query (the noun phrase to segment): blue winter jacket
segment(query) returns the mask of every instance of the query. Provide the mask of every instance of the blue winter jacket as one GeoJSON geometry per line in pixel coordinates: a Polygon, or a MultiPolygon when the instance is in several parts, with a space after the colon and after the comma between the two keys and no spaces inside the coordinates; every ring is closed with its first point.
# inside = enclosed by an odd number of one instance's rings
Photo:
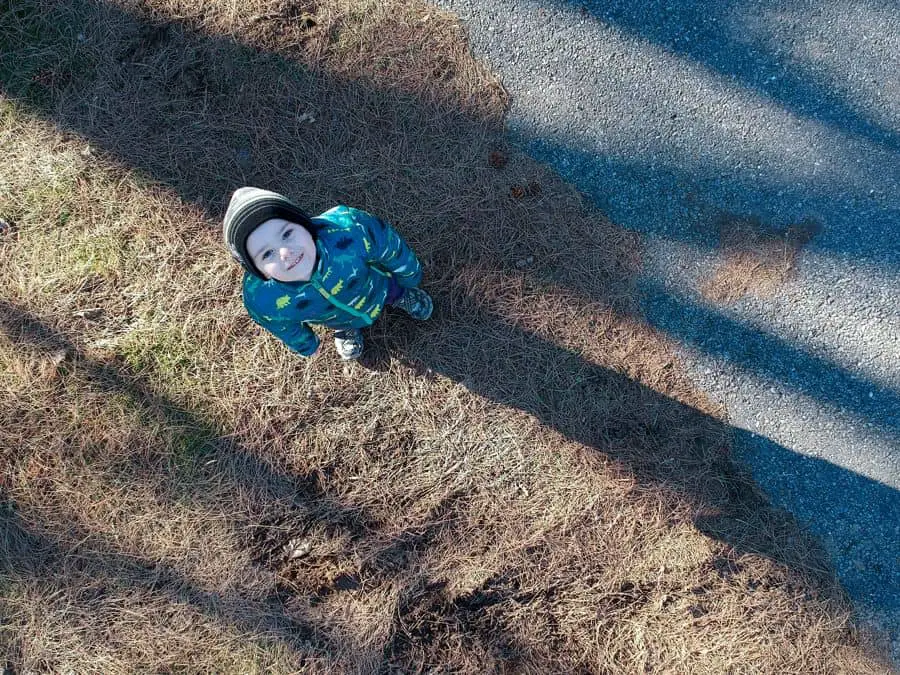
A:
{"type": "Polygon", "coordinates": [[[292,350],[308,357],[317,350],[320,341],[309,325],[318,324],[335,329],[363,328],[372,324],[382,312],[389,291],[389,278],[393,278],[400,287],[409,288],[419,285],[422,274],[420,263],[397,231],[382,220],[364,211],[345,206],[337,206],[312,219],[312,233],[317,251],[317,263],[311,278],[305,282],[281,282],[273,279],[267,280],[245,272],[243,283],[243,302],[252,319],[281,340],[292,350]]]}

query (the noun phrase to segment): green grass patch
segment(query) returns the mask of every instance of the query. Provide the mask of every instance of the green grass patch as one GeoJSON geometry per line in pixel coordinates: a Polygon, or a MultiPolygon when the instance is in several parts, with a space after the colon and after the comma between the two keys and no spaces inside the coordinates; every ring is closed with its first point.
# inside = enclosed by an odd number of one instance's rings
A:
{"type": "Polygon", "coordinates": [[[186,377],[195,364],[197,357],[197,351],[181,331],[176,328],[156,325],[151,328],[133,330],[116,343],[116,351],[134,372],[146,374],[150,373],[169,381],[177,381],[186,377]]]}
{"type": "MultiPolygon", "coordinates": [[[[124,236],[117,232],[107,232],[97,235],[89,235],[80,237],[73,242],[69,251],[69,263],[66,267],[71,270],[78,276],[93,274],[106,278],[115,278],[124,272],[124,262],[127,258],[127,246],[124,236]]],[[[62,215],[68,216],[68,212],[63,210],[62,215]]]]}

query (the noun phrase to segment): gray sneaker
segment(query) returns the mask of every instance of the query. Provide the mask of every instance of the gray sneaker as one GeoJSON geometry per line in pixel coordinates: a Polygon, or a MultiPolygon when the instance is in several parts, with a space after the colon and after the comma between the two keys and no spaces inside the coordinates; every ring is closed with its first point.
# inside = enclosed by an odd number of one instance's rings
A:
{"type": "Polygon", "coordinates": [[[356,360],[361,356],[364,344],[362,333],[359,329],[349,329],[336,331],[334,335],[335,347],[342,360],[356,360]]]}
{"type": "Polygon", "coordinates": [[[428,293],[419,288],[407,288],[404,293],[403,296],[391,305],[403,310],[414,319],[423,321],[429,319],[432,314],[433,308],[433,302],[428,293]]]}

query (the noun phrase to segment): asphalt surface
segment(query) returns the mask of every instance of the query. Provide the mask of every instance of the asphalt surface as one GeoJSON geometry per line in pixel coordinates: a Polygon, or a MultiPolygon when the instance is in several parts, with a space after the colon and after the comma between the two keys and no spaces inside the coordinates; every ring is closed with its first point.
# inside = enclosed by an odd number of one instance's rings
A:
{"type": "Polygon", "coordinates": [[[646,243],[645,308],[651,322],[678,340],[695,381],[726,405],[739,442],[739,452],[763,487],[821,539],[863,619],[887,634],[900,664],[900,11],[894,2],[778,1],[627,0],[535,3],[522,0],[441,0],[438,4],[458,14],[467,25],[474,51],[500,75],[513,98],[508,127],[516,142],[585,192],[614,222],[643,234],[646,243]],[[714,305],[697,290],[716,262],[717,222],[723,216],[752,217],[773,228],[813,220],[822,230],[800,254],[798,274],[771,299],[745,298],[730,306],[714,305]]]}

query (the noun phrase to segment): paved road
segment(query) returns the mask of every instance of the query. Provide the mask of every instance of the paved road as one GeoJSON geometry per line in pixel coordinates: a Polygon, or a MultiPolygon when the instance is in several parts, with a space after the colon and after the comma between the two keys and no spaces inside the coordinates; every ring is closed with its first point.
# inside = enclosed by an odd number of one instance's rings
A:
{"type": "Polygon", "coordinates": [[[619,0],[582,2],[510,0],[439,0],[466,22],[474,48],[502,77],[513,98],[508,128],[519,144],[574,183],[617,223],[642,233],[647,243],[646,312],[656,325],[678,339],[697,382],[727,405],[733,425],[754,432],[741,451],[763,488],[821,537],[862,615],[890,634],[900,663],[900,12],[893,1],[722,0],[619,0]],[[800,256],[798,276],[770,300],[745,299],[727,307],[706,301],[697,288],[716,260],[716,224],[722,217],[753,218],[773,228],[814,220],[822,229],[800,256]]]}

